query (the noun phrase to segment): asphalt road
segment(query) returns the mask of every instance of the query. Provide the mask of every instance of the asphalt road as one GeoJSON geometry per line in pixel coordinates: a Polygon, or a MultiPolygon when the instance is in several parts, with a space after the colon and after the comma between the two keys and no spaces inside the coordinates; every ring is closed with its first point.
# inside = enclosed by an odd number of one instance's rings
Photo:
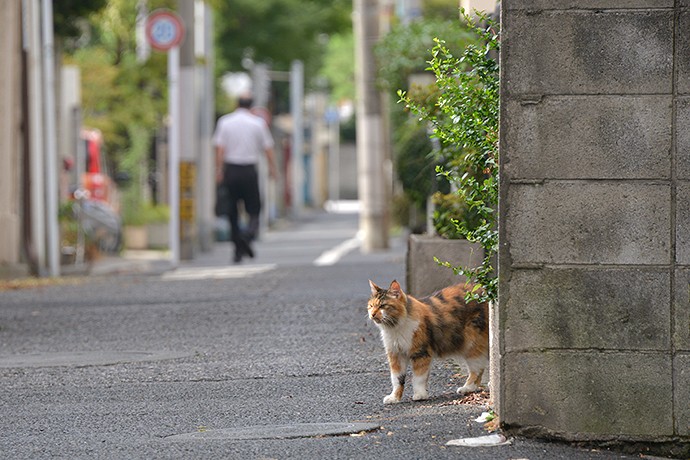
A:
{"type": "Polygon", "coordinates": [[[448,363],[439,362],[433,369],[428,402],[412,402],[408,391],[402,404],[384,407],[381,400],[391,390],[385,358],[375,327],[366,320],[368,278],[385,285],[395,278],[404,281],[404,243],[397,237],[390,251],[364,256],[356,247],[356,216],[316,214],[305,221],[266,234],[257,245],[257,258],[239,266],[230,266],[230,245],[223,245],[176,270],[158,269],[146,273],[77,278],[65,284],[0,292],[0,458],[17,459],[65,458],[70,459],[312,459],[605,459],[638,457],[523,439],[511,439],[510,445],[476,448],[445,446],[448,440],[488,434],[475,419],[486,407],[458,404],[454,390],[462,380],[448,363]]]}

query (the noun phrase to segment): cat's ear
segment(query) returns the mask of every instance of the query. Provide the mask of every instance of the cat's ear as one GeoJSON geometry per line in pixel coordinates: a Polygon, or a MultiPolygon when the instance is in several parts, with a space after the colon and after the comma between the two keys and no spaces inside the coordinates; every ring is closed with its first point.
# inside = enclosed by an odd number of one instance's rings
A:
{"type": "Polygon", "coordinates": [[[372,282],[374,281],[369,280],[369,282],[371,290],[371,294],[373,295],[377,295],[380,290],[381,292],[381,288],[374,283],[372,282]]]}
{"type": "Polygon", "coordinates": [[[393,280],[388,290],[390,295],[395,298],[397,298],[401,297],[402,291],[401,287],[397,280],[393,280]]]}

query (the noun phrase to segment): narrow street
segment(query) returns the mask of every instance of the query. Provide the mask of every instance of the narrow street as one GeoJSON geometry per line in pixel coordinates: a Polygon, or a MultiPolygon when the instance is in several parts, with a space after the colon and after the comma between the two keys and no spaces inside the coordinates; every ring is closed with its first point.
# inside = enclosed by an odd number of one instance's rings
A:
{"type": "Polygon", "coordinates": [[[215,250],[174,270],[154,270],[147,273],[81,278],[59,285],[0,292],[0,457],[18,459],[65,458],[299,459],[322,458],[382,459],[466,458],[475,459],[572,459],[633,458],[614,453],[515,439],[508,446],[473,448],[445,446],[448,440],[486,434],[481,424],[473,420],[486,409],[477,405],[458,404],[455,389],[462,379],[450,365],[438,361],[432,372],[429,401],[412,403],[409,391],[400,405],[384,406],[381,399],[391,390],[386,361],[376,328],[365,318],[370,279],[385,285],[395,278],[404,283],[404,237],[393,237],[391,251],[364,256],[356,247],[357,215],[317,213],[304,221],[268,232],[256,245],[257,258],[236,266],[230,264],[230,244],[219,244],[215,250]]]}

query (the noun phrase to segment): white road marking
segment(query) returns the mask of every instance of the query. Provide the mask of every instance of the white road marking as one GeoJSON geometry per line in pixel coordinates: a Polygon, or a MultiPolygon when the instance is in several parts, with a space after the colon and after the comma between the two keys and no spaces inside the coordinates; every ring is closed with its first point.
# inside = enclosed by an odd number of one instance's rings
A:
{"type": "Polygon", "coordinates": [[[359,247],[362,241],[362,237],[359,231],[356,236],[343,242],[329,250],[323,252],[318,258],[313,261],[313,265],[318,266],[326,266],[333,265],[336,263],[349,252],[359,247]]]}
{"type": "Polygon", "coordinates": [[[272,270],[276,268],[276,264],[266,264],[262,265],[233,266],[227,267],[213,267],[179,268],[173,271],[162,274],[162,280],[191,280],[214,279],[220,279],[243,278],[254,276],[254,275],[272,270]]]}

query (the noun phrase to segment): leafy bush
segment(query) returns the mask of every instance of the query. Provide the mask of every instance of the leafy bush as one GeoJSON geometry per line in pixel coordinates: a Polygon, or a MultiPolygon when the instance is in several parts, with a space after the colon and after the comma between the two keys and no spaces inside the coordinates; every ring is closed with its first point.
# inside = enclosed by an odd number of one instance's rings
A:
{"type": "Polygon", "coordinates": [[[401,128],[395,131],[393,138],[396,149],[396,167],[398,178],[406,195],[409,199],[410,203],[418,209],[423,209],[426,203],[427,198],[432,192],[434,173],[434,166],[433,149],[428,137],[427,128],[407,120],[401,124],[401,128]]]}
{"type": "Polygon", "coordinates": [[[135,212],[132,212],[131,209],[123,211],[124,216],[123,220],[126,225],[137,226],[141,226],[149,224],[162,223],[167,223],[169,220],[169,208],[165,205],[156,205],[148,203],[143,203],[137,207],[135,212]]]}
{"type": "MultiPolygon", "coordinates": [[[[437,87],[433,84],[428,86],[408,85],[410,77],[427,74],[433,82],[433,75],[429,72],[427,60],[429,51],[434,45],[434,37],[440,35],[446,37],[453,45],[455,51],[460,52],[467,44],[477,39],[469,30],[458,26],[457,20],[433,18],[417,21],[406,25],[398,24],[376,45],[375,51],[379,65],[377,83],[382,90],[394,92],[403,87],[420,103],[432,108],[439,96],[437,87]]],[[[416,231],[424,227],[425,219],[421,218],[422,226],[414,216],[425,216],[427,199],[436,190],[449,191],[448,182],[442,179],[434,179],[437,149],[429,139],[429,124],[421,123],[399,104],[390,104],[390,111],[392,146],[396,174],[404,196],[399,202],[407,202],[413,208],[404,213],[412,217],[408,222],[400,222],[416,231]]]]}
{"type": "MultiPolygon", "coordinates": [[[[483,15],[479,16],[484,28],[463,12],[466,23],[483,42],[483,46],[468,44],[459,59],[450,51],[443,40],[436,39],[428,69],[433,71],[440,94],[434,106],[430,108],[411,99],[405,91],[399,91],[400,98],[423,122],[433,125],[433,136],[440,140],[444,162],[441,166],[437,166],[437,173],[445,177],[456,188],[459,198],[473,215],[472,219],[451,218],[459,234],[471,241],[480,243],[484,250],[483,264],[477,268],[457,267],[446,261],[439,262],[477,283],[477,288],[471,296],[482,301],[496,299],[498,282],[493,264],[498,247],[498,237],[495,212],[498,201],[498,142],[499,78],[497,62],[493,57],[500,44],[496,24],[483,15]]],[[[443,219],[446,228],[448,218],[443,219]]]]}
{"type": "Polygon", "coordinates": [[[437,192],[432,197],[432,202],[434,205],[434,210],[433,219],[436,232],[442,237],[448,239],[464,239],[465,235],[458,228],[464,226],[468,228],[476,228],[479,224],[479,216],[475,209],[470,209],[466,202],[460,194],[456,193],[445,193],[437,192]]]}

